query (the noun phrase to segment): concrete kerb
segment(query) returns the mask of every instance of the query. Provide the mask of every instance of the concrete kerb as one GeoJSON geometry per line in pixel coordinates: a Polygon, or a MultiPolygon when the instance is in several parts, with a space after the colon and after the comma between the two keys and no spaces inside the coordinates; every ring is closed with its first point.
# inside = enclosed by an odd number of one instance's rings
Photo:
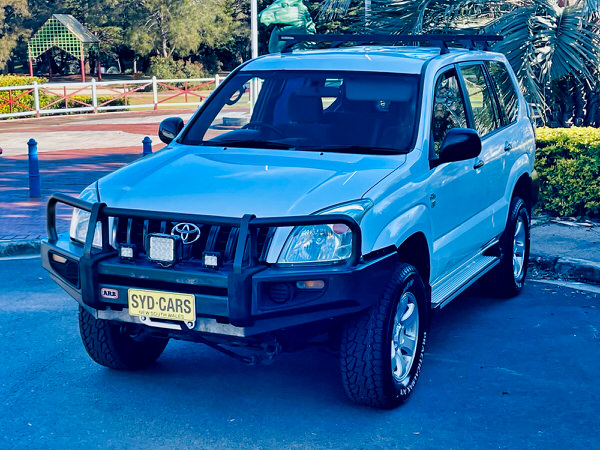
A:
{"type": "Polygon", "coordinates": [[[23,240],[0,240],[0,257],[26,256],[40,254],[40,239],[25,239],[23,240]]]}
{"type": "Polygon", "coordinates": [[[600,284],[600,264],[595,262],[576,258],[560,257],[542,254],[531,254],[529,260],[530,264],[541,270],[550,272],[560,278],[598,284],[600,284]]]}

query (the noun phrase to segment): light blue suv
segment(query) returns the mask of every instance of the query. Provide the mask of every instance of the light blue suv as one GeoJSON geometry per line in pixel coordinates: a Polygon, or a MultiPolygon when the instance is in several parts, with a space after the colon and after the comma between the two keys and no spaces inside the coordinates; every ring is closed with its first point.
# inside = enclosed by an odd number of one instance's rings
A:
{"type": "MultiPolygon", "coordinates": [[[[340,351],[342,381],[351,400],[384,409],[397,406],[411,394],[422,366],[430,312],[442,307],[479,279],[495,295],[514,296],[522,289],[527,269],[535,142],[528,108],[505,56],[474,47],[494,38],[474,36],[419,36],[436,46],[361,46],[270,54],[242,64],[217,89],[184,127],[182,119],[170,118],[161,123],[159,133],[167,148],[112,173],[86,188],[78,199],[55,193],[48,207],[49,238],[42,245],[43,267],[80,304],[79,321],[84,347],[96,362],[115,369],[139,369],[155,362],[171,338],[201,342],[250,364],[325,338],[340,351]],[[58,236],[55,225],[57,202],[74,207],[70,233],[58,236]],[[466,48],[448,48],[450,41],[466,42],[466,48]]],[[[361,40],[356,37],[310,36],[310,40],[361,40]]]]}

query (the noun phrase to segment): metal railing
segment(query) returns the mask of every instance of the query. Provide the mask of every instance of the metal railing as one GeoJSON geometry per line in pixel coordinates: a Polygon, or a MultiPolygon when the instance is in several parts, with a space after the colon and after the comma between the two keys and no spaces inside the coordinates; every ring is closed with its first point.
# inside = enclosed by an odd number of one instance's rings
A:
{"type": "Polygon", "coordinates": [[[0,87],[0,119],[72,113],[93,113],[122,110],[171,108],[176,107],[197,107],[220,84],[221,78],[217,75],[211,78],[187,79],[156,79],[113,81],[97,81],[93,78],[90,82],[66,83],[54,83],[38,84],[35,80],[32,85],[0,87]]]}

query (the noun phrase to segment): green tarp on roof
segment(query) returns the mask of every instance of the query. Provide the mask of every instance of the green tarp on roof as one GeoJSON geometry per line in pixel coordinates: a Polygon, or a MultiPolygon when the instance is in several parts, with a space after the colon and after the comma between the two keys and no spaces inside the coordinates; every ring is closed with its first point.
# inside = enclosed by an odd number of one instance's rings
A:
{"type": "Polygon", "coordinates": [[[99,41],[93,34],[71,15],[63,14],[54,14],[35,34],[28,43],[28,50],[29,58],[36,58],[53,47],[57,47],[79,59],[91,49],[97,50],[99,45],[99,41]]]}

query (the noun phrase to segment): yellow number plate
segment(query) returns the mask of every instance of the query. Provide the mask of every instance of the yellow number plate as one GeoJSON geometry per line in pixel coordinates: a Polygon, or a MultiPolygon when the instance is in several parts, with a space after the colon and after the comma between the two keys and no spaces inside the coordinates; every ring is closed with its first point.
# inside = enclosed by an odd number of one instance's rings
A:
{"type": "Polygon", "coordinates": [[[128,300],[129,314],[133,316],[139,316],[178,321],[196,321],[195,300],[194,295],[159,291],[155,291],[136,289],[128,289],[128,300]]]}

